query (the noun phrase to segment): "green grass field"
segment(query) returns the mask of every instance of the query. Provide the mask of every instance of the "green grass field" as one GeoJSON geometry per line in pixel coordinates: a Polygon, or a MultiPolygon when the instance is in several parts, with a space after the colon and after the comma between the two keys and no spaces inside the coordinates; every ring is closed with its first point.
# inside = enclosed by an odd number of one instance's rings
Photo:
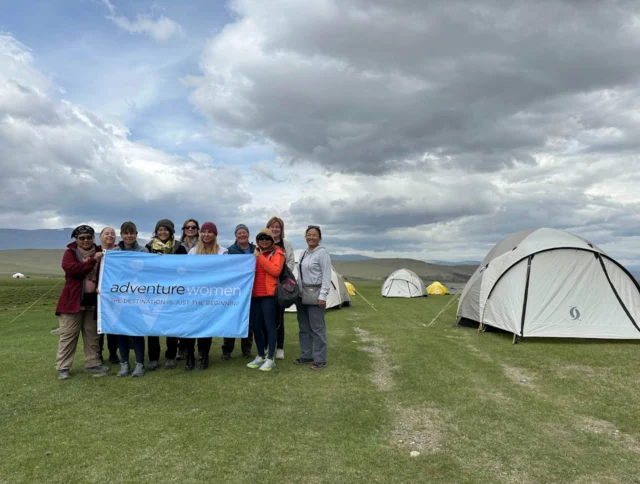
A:
{"type": "Polygon", "coordinates": [[[455,304],[429,326],[450,297],[405,300],[380,298],[378,283],[357,285],[378,312],[356,296],[352,308],[328,312],[329,366],[318,373],[291,363],[298,349],[296,315],[287,315],[286,359],[270,374],[247,369],[243,358],[219,361],[219,340],[214,341],[213,365],[208,371],[159,370],[139,379],[115,377],[116,367],[109,376],[98,378],[83,373],[81,350],[69,381],[58,382],[54,365],[57,338],[49,333],[57,324],[53,312],[59,289],[58,280],[0,281],[0,360],[2,364],[0,406],[0,483],[41,482],[61,483],[158,482],[298,483],[401,482],[491,483],[640,483],[640,380],[638,376],[638,343],[567,340],[530,340],[512,346],[510,336],[454,326],[455,304]],[[53,287],[52,291],[18,319],[23,310],[53,287]]]}

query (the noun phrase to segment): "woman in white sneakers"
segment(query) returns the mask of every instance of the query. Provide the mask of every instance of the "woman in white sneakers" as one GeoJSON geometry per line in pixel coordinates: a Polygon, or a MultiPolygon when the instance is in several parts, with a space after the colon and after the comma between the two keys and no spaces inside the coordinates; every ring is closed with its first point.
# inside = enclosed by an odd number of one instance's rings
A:
{"type": "Polygon", "coordinates": [[[250,368],[257,368],[263,371],[271,371],[275,366],[274,357],[277,339],[276,318],[277,303],[275,294],[280,274],[285,263],[285,256],[281,249],[275,245],[273,236],[269,228],[260,230],[256,238],[257,246],[254,254],[256,258],[256,269],[251,301],[250,314],[250,321],[253,328],[258,355],[253,361],[246,365],[250,368]],[[268,354],[265,355],[265,332],[268,340],[268,354]]]}
{"type": "MultiPolygon", "coordinates": [[[[274,216],[267,222],[267,226],[271,231],[273,235],[275,245],[279,247],[285,253],[285,263],[289,269],[293,272],[295,264],[294,251],[289,241],[285,239],[284,223],[282,219],[274,216]]],[[[275,358],[278,359],[284,359],[285,319],[285,308],[278,305],[276,311],[277,344],[275,358]]]]}

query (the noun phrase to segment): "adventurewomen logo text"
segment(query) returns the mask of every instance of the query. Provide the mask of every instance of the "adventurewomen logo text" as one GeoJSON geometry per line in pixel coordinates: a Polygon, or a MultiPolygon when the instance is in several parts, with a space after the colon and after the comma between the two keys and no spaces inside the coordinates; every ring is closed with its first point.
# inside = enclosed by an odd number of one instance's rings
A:
{"type": "Polygon", "coordinates": [[[137,294],[174,295],[207,296],[225,296],[229,297],[242,295],[242,290],[238,287],[206,286],[190,286],[174,285],[168,286],[160,284],[152,285],[132,285],[130,282],[122,285],[112,284],[110,291],[111,293],[126,294],[137,294]]]}

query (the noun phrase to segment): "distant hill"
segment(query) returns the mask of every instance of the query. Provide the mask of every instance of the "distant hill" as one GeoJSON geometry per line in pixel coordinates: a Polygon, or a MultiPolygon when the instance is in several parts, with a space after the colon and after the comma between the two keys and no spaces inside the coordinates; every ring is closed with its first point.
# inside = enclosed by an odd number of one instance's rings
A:
{"type": "Polygon", "coordinates": [[[374,259],[371,257],[365,256],[357,254],[342,254],[340,255],[336,254],[330,254],[331,259],[333,262],[338,261],[350,261],[369,260],[374,259]]]}
{"type": "Polygon", "coordinates": [[[438,265],[455,266],[476,266],[480,265],[481,261],[468,260],[456,262],[452,261],[432,260],[428,260],[425,262],[438,265]]]}
{"type": "Polygon", "coordinates": [[[61,262],[64,249],[46,249],[34,250],[30,250],[0,250],[0,277],[8,277],[17,272],[23,273],[27,276],[62,276],[63,272],[61,266],[61,262]]]}
{"type": "Polygon", "coordinates": [[[348,279],[384,280],[390,274],[397,269],[406,268],[411,270],[428,283],[432,282],[436,280],[444,282],[466,282],[476,270],[477,265],[465,266],[449,266],[439,265],[411,259],[368,259],[370,260],[352,261],[333,261],[334,268],[348,279]]]}
{"type": "Polygon", "coordinates": [[[64,249],[72,240],[70,236],[74,228],[48,229],[28,230],[0,228],[0,250],[25,249],[64,249]]]}

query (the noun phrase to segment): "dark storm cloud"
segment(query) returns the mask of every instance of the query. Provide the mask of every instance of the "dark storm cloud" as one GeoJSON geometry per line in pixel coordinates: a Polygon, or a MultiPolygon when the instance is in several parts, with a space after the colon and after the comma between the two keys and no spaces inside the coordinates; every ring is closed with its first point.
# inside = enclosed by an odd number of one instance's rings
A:
{"type": "MultiPolygon", "coordinates": [[[[570,120],[589,118],[588,104],[571,102],[576,94],[587,94],[633,86],[640,77],[638,28],[633,22],[634,2],[582,2],[564,1],[518,2],[368,2],[352,1],[320,3],[285,9],[252,1],[234,2],[239,19],[215,38],[203,58],[204,76],[194,83],[193,101],[212,117],[217,127],[271,141],[290,160],[312,160],[334,171],[378,174],[434,166],[454,166],[484,173],[511,167],[518,163],[535,163],[535,155],[547,151],[546,141],[561,134],[565,139],[578,136],[584,126],[570,120]],[[427,153],[432,161],[415,164],[427,153]]],[[[618,120],[591,117],[590,129],[616,128],[637,130],[637,126],[622,126],[618,120]]],[[[616,150],[617,144],[609,143],[605,150],[616,150]]]]}

